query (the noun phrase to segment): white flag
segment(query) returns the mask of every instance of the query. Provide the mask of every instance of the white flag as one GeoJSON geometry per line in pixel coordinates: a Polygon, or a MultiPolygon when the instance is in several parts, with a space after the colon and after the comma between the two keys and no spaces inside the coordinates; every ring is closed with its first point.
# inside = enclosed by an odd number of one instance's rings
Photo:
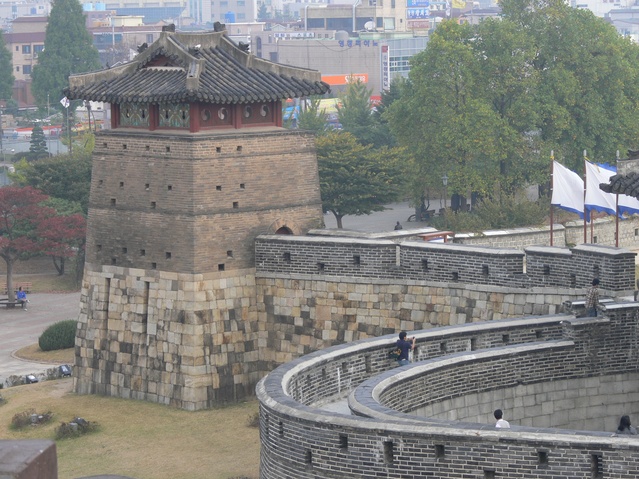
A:
{"type": "MultiPolygon", "coordinates": [[[[597,211],[605,211],[611,214],[615,214],[616,204],[615,193],[605,193],[598,186],[602,183],[609,184],[612,176],[616,174],[616,169],[614,166],[598,164],[593,165],[586,161],[587,180],[586,209],[593,209],[597,211]],[[606,196],[606,202],[608,207],[602,207],[601,203],[597,203],[596,198],[601,194],[606,196]]],[[[631,196],[623,194],[619,194],[618,205],[620,214],[634,214],[639,213],[639,200],[631,196]]]]}
{"type": "Polygon", "coordinates": [[[557,162],[553,160],[553,187],[551,203],[553,205],[578,214],[582,219],[584,212],[584,182],[578,175],[557,162]]]}
{"type": "Polygon", "coordinates": [[[614,194],[604,192],[599,188],[599,184],[604,183],[609,183],[609,178],[616,173],[599,165],[591,163],[585,159],[586,183],[586,191],[585,206],[587,211],[592,211],[605,212],[614,215],[616,210],[616,199],[614,194]]]}
{"type": "Polygon", "coordinates": [[[68,108],[70,104],[70,103],[69,99],[65,96],[60,101],[61,104],[66,108],[68,108]]]}

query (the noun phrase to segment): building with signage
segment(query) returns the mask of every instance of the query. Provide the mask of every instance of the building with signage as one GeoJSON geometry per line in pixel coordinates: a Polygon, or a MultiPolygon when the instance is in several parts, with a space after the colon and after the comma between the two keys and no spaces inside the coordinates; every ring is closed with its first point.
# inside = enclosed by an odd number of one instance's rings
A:
{"type": "Polygon", "coordinates": [[[318,30],[311,32],[298,32],[314,35],[310,38],[283,37],[272,32],[262,32],[253,34],[251,48],[256,56],[275,62],[322,71],[322,80],[330,85],[333,92],[343,91],[348,83],[355,80],[361,80],[371,90],[373,95],[378,95],[383,90],[388,89],[393,78],[397,76],[407,76],[410,69],[409,61],[412,56],[424,50],[428,41],[427,37],[377,38],[372,34],[363,34],[357,38],[351,38],[344,32],[337,32],[325,30],[318,30]]]}

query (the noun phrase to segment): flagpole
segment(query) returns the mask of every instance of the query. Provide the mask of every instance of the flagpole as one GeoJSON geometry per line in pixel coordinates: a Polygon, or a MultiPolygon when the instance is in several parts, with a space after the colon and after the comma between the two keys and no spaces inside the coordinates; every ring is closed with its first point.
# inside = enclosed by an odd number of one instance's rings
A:
{"type": "Polygon", "coordinates": [[[619,245],[619,194],[616,194],[616,207],[615,212],[616,220],[615,225],[616,231],[615,235],[616,241],[616,246],[618,249],[619,245]]]}
{"type": "Polygon", "coordinates": [[[551,161],[550,176],[550,194],[551,198],[550,205],[550,246],[553,246],[554,218],[553,213],[552,197],[554,186],[554,177],[553,179],[554,171],[554,150],[551,150],[550,157],[551,161]]]}
{"type": "MultiPolygon", "coordinates": [[[[615,219],[615,223],[616,235],[615,233],[616,241],[616,246],[618,249],[619,245],[619,195],[617,192],[616,197],[616,202],[615,219]]],[[[619,150],[617,150],[616,153],[616,167],[618,167],[619,155],[619,150]]]]}
{"type": "Polygon", "coordinates": [[[583,165],[584,171],[584,207],[583,211],[584,223],[583,231],[584,237],[584,244],[588,243],[587,242],[587,216],[585,203],[586,199],[586,186],[587,180],[586,163],[585,165],[586,157],[586,150],[583,150],[584,162],[584,167],[583,165]]]}

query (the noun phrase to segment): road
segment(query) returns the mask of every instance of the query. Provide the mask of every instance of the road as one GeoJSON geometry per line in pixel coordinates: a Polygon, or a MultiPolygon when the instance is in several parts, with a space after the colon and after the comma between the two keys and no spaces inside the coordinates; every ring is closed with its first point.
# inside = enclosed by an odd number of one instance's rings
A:
{"type": "Polygon", "coordinates": [[[71,319],[77,319],[79,312],[80,292],[53,294],[41,293],[28,295],[30,301],[27,312],[21,309],[7,309],[3,305],[0,310],[0,383],[4,383],[8,377],[15,375],[40,374],[59,364],[46,364],[26,361],[16,358],[12,353],[26,346],[37,343],[39,336],[49,325],[62,320],[71,319]]]}

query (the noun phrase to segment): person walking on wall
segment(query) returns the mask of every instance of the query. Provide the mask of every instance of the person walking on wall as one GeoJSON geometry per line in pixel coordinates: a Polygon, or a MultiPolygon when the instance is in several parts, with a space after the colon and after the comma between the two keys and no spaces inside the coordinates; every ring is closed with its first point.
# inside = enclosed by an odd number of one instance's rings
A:
{"type": "Polygon", "coordinates": [[[637,435],[637,430],[631,424],[630,419],[628,415],[623,415],[620,420],[619,425],[616,431],[616,434],[625,435],[637,435]]]}
{"type": "Polygon", "coordinates": [[[409,351],[414,350],[415,346],[415,337],[410,338],[410,342],[406,340],[407,334],[405,331],[399,332],[399,338],[396,344],[397,347],[401,352],[397,360],[400,366],[403,366],[410,363],[409,356],[409,351]]]}
{"type": "Polygon", "coordinates": [[[499,429],[503,429],[510,428],[510,426],[509,422],[504,419],[503,418],[503,411],[500,409],[496,409],[494,412],[494,416],[496,420],[495,428],[499,429]]]}
{"type": "Polygon", "coordinates": [[[16,300],[21,306],[23,310],[27,311],[26,304],[27,306],[28,301],[27,296],[25,290],[24,292],[21,286],[20,286],[17,292],[16,296],[16,300]]]}
{"type": "Polygon", "coordinates": [[[586,296],[585,305],[586,315],[589,317],[597,317],[597,308],[599,304],[599,292],[598,288],[599,282],[599,278],[592,279],[592,285],[589,289],[586,296]]]}

